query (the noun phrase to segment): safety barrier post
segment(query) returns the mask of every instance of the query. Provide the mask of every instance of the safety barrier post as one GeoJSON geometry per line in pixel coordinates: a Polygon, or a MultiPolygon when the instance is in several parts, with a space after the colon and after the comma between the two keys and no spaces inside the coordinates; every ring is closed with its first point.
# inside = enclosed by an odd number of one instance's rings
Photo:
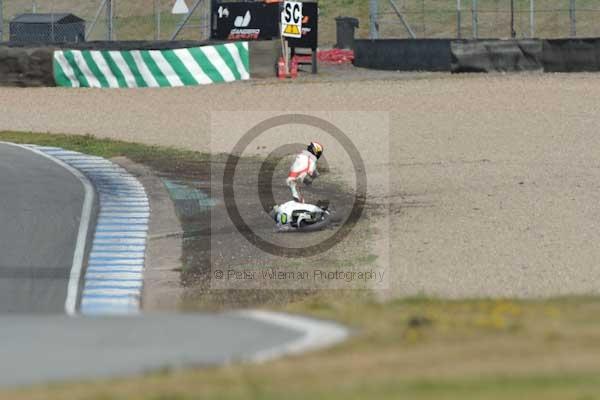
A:
{"type": "Polygon", "coordinates": [[[575,0],[570,0],[569,5],[570,28],[570,37],[575,37],[577,36],[576,29],[576,9],[575,0]]]}

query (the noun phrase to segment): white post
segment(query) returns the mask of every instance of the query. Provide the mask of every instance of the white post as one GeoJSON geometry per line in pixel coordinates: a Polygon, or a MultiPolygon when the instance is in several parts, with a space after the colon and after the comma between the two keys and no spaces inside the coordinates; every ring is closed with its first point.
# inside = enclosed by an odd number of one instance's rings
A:
{"type": "Polygon", "coordinates": [[[577,36],[576,31],[576,9],[575,0],[570,0],[569,5],[570,26],[570,35],[571,37],[575,37],[577,36]]]}
{"type": "Polygon", "coordinates": [[[460,39],[462,35],[461,34],[461,0],[457,0],[456,4],[457,22],[457,38],[460,39]]]}
{"type": "Polygon", "coordinates": [[[155,40],[160,40],[161,32],[161,4],[160,0],[156,0],[154,1],[155,23],[155,40]]]}
{"type": "Polygon", "coordinates": [[[113,14],[114,12],[113,5],[114,7],[113,0],[107,0],[106,7],[108,8],[106,9],[107,15],[107,38],[108,42],[113,40],[113,14]]]}
{"type": "Polygon", "coordinates": [[[3,18],[3,0],[0,0],[0,42],[3,41],[3,27],[4,23],[3,18]]]}
{"type": "Polygon", "coordinates": [[[535,37],[535,0],[530,0],[530,37],[533,38],[535,37]]]}
{"type": "Polygon", "coordinates": [[[473,38],[476,39],[478,38],[478,17],[477,0],[472,0],[472,26],[473,38]]]}
{"type": "Polygon", "coordinates": [[[369,4],[370,26],[370,39],[379,39],[378,24],[378,0],[370,0],[369,4]]]}

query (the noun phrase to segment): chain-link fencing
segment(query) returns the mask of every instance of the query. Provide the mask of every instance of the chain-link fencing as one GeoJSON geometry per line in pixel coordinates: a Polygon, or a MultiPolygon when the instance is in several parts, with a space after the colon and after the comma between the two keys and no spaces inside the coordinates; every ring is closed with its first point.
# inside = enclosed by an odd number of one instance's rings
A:
{"type": "Polygon", "coordinates": [[[501,38],[512,37],[521,38],[536,37],[551,38],[574,37],[600,37],[600,1],[595,0],[379,0],[369,0],[371,20],[370,33],[382,37],[449,38],[501,38]]]}
{"type": "MultiPolygon", "coordinates": [[[[334,16],[343,15],[358,17],[362,25],[357,34],[361,37],[470,38],[541,37],[545,38],[576,37],[600,37],[600,0],[595,0],[321,0],[320,41],[323,45],[335,43],[334,16]]],[[[72,13],[86,21],[86,40],[169,40],[188,16],[170,13],[176,0],[0,0],[1,40],[9,40],[9,22],[16,16],[23,13],[72,13]]],[[[178,35],[178,39],[204,40],[210,36],[210,0],[185,0],[188,7],[195,10],[178,35]]]]}
{"type": "MultiPolygon", "coordinates": [[[[189,9],[194,11],[191,15],[171,13],[175,0],[0,0],[0,17],[2,29],[0,40],[9,40],[10,22],[18,15],[25,13],[39,13],[60,14],[71,13],[85,20],[85,40],[170,40],[181,24],[186,22],[176,38],[180,39],[201,40],[208,39],[210,32],[210,0],[185,0],[189,9]]],[[[55,29],[62,29],[57,21],[55,29]]]]}

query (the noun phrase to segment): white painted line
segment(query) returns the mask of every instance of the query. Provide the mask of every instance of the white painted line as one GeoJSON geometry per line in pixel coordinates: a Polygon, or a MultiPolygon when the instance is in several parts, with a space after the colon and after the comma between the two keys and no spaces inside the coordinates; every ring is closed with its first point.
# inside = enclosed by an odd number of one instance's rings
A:
{"type": "Polygon", "coordinates": [[[99,280],[93,280],[91,279],[86,281],[85,288],[110,287],[135,287],[141,289],[143,285],[141,280],[111,280],[107,279],[99,280]]]}
{"type": "Polygon", "coordinates": [[[94,244],[101,245],[137,245],[144,246],[146,242],[146,238],[131,238],[118,237],[114,238],[97,238],[94,240],[94,244]]]}
{"type": "Polygon", "coordinates": [[[129,200],[132,201],[136,200],[138,201],[142,201],[147,197],[143,194],[137,195],[132,195],[124,193],[100,193],[100,197],[104,199],[104,200],[113,201],[125,200],[125,201],[129,200]]]}
{"type": "Polygon", "coordinates": [[[108,272],[110,271],[115,272],[119,271],[132,272],[141,272],[144,268],[143,263],[137,264],[120,264],[114,263],[116,264],[96,264],[88,266],[87,272],[108,272]]]}
{"type": "Polygon", "coordinates": [[[74,156],[54,156],[66,162],[75,167],[83,166],[98,167],[102,167],[109,168],[113,165],[110,161],[103,159],[98,159],[92,160],[88,159],[74,158],[74,156]]]}
{"type": "Polygon", "coordinates": [[[90,263],[99,259],[113,259],[117,258],[122,259],[132,259],[143,260],[144,254],[143,250],[136,252],[116,252],[102,253],[90,252],[90,263]]]}
{"type": "Polygon", "coordinates": [[[145,192],[141,192],[136,190],[134,191],[130,191],[118,189],[110,188],[103,188],[97,187],[97,191],[99,192],[102,197],[113,196],[111,197],[123,196],[129,198],[145,198],[145,192]]]}
{"type": "Polygon", "coordinates": [[[65,310],[67,314],[74,315],[76,311],[80,278],[81,278],[87,238],[91,219],[95,193],[91,183],[81,172],[62,161],[38,149],[28,147],[9,143],[4,144],[16,146],[31,151],[52,161],[64,168],[74,175],[83,185],[85,194],[83,203],[81,216],[75,249],[69,279],[65,304],[65,310]]]}
{"type": "Polygon", "coordinates": [[[81,161],[89,161],[87,162],[99,161],[105,163],[110,161],[98,156],[92,156],[82,155],[79,153],[73,152],[71,153],[67,152],[67,154],[62,154],[57,152],[45,151],[45,153],[50,154],[64,161],[74,162],[81,161]]]}
{"type": "Polygon", "coordinates": [[[106,182],[105,183],[101,182],[93,181],[98,189],[109,189],[115,191],[136,191],[145,193],[144,188],[142,187],[132,185],[134,184],[120,183],[116,184],[114,181],[110,183],[106,182]]]}
{"type": "Polygon", "coordinates": [[[145,252],[145,245],[129,245],[125,244],[115,245],[94,243],[92,248],[92,252],[105,252],[109,251],[113,252],[124,251],[134,251],[145,252]]]}
{"type": "Polygon", "coordinates": [[[144,261],[143,259],[117,259],[105,260],[101,260],[95,259],[97,260],[90,260],[89,265],[89,267],[95,266],[108,265],[143,265],[144,261]]]}
{"type": "Polygon", "coordinates": [[[138,195],[142,197],[146,195],[146,193],[142,188],[130,187],[132,186],[127,187],[123,187],[119,186],[119,187],[105,185],[95,184],[98,191],[108,195],[115,195],[115,194],[119,195],[123,194],[130,195],[138,195]]]}
{"type": "Polygon", "coordinates": [[[82,307],[89,306],[93,304],[96,305],[107,305],[130,306],[139,306],[139,301],[133,296],[123,298],[94,298],[96,297],[88,298],[83,297],[82,302],[82,307]]]}
{"type": "Polygon", "coordinates": [[[123,272],[128,273],[143,273],[143,265],[123,266],[115,266],[107,265],[105,266],[88,267],[87,273],[119,273],[123,272]]]}
{"type": "Polygon", "coordinates": [[[120,224],[126,223],[131,224],[147,224],[148,220],[148,217],[130,218],[123,217],[121,218],[115,217],[111,217],[101,216],[98,218],[99,224],[106,225],[117,223],[120,224]]]}
{"type": "Polygon", "coordinates": [[[55,154],[73,154],[80,155],[81,153],[75,151],[67,150],[64,149],[59,147],[41,146],[35,145],[24,145],[24,146],[32,148],[41,149],[46,153],[54,155],[55,154]]]}
{"type": "Polygon", "coordinates": [[[349,332],[345,327],[333,322],[317,320],[305,317],[259,310],[250,310],[232,313],[247,318],[257,320],[264,323],[279,326],[299,332],[301,337],[291,342],[268,349],[259,351],[249,358],[249,361],[256,362],[263,362],[277,358],[286,355],[291,355],[319,349],[337,344],[343,341],[349,337],[349,332]]]}
{"type": "Polygon", "coordinates": [[[137,202],[131,203],[122,203],[106,202],[101,207],[102,210],[107,210],[118,211],[120,210],[129,212],[130,211],[150,211],[150,207],[148,203],[141,203],[137,202]]]}
{"type": "Polygon", "coordinates": [[[134,183],[138,183],[137,179],[131,176],[106,177],[97,176],[99,177],[94,176],[90,178],[99,181],[111,182],[134,183]]]}
{"type": "Polygon", "coordinates": [[[135,212],[139,210],[132,210],[129,212],[118,212],[110,210],[102,209],[99,215],[100,218],[104,217],[107,218],[121,217],[122,218],[143,218],[148,219],[150,214],[147,212],[135,212]]]}
{"type": "Polygon", "coordinates": [[[147,236],[147,232],[143,231],[129,231],[125,232],[119,231],[115,232],[111,231],[101,232],[96,231],[94,239],[95,242],[98,239],[125,238],[132,238],[145,239],[147,236]]]}
{"type": "Polygon", "coordinates": [[[143,279],[142,273],[137,273],[120,272],[116,273],[86,273],[85,279],[91,279],[89,280],[98,279],[143,279]]]}
{"type": "Polygon", "coordinates": [[[133,295],[131,296],[139,295],[139,288],[119,288],[103,289],[99,289],[85,288],[86,294],[95,295],[101,294],[104,295],[133,295]]]}
{"type": "Polygon", "coordinates": [[[146,200],[142,199],[130,199],[132,200],[124,199],[116,199],[112,200],[109,200],[101,204],[105,207],[126,206],[132,206],[130,207],[139,206],[148,207],[149,203],[147,199],[146,200]]]}

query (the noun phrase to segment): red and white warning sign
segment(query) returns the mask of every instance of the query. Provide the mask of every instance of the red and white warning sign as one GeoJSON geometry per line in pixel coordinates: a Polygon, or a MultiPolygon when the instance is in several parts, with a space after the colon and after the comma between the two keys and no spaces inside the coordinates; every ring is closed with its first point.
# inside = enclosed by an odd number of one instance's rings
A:
{"type": "Polygon", "coordinates": [[[282,36],[286,37],[297,38],[302,38],[302,22],[303,18],[302,9],[302,2],[298,1],[285,1],[283,6],[283,10],[281,16],[282,36]]]}

